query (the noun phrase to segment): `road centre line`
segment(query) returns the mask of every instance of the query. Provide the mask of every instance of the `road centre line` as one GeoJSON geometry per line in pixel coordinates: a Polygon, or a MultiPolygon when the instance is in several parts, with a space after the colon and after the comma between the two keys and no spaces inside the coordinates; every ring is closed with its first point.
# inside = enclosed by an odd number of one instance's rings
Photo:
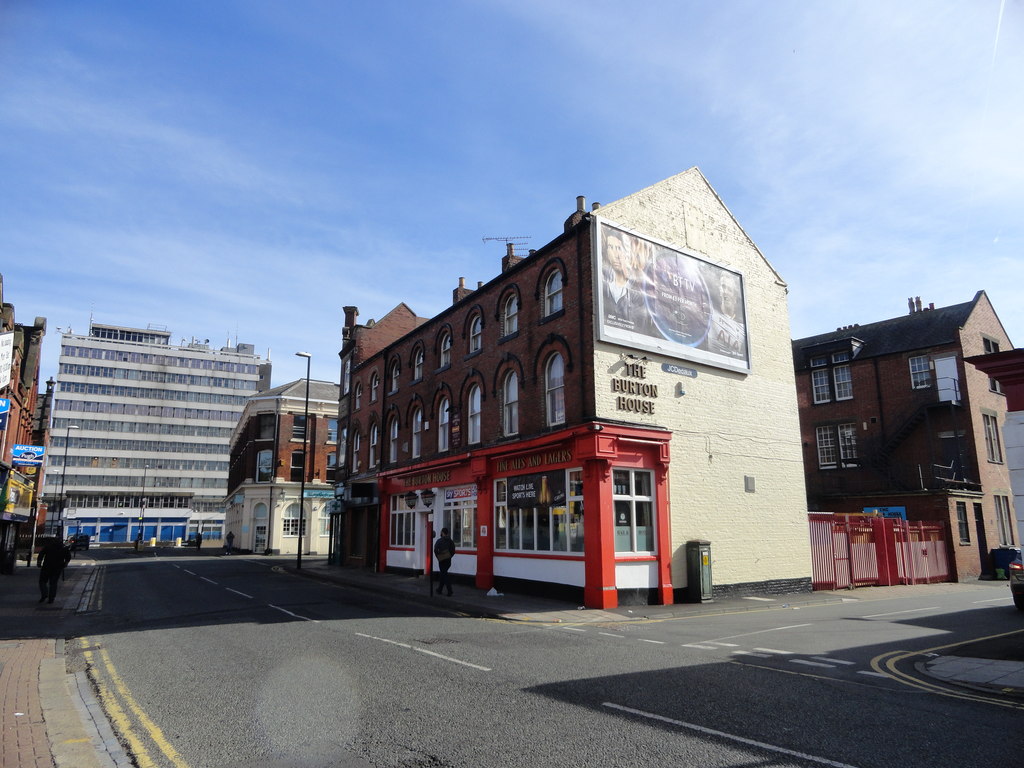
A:
{"type": "Polygon", "coordinates": [[[422,648],[413,648],[414,651],[433,656],[437,658],[483,671],[492,671],[490,668],[474,664],[447,656],[422,648]]]}
{"type": "Polygon", "coordinates": [[[190,574],[191,575],[197,575],[195,572],[188,569],[181,569],[186,573],[190,574]]]}
{"type": "Polygon", "coordinates": [[[485,667],[457,659],[425,649],[415,647],[409,644],[398,641],[362,633],[356,632],[356,636],[374,640],[433,656],[437,658],[473,668],[483,671],[492,671],[491,668],[485,667]]]}
{"type": "Polygon", "coordinates": [[[978,601],[973,601],[973,604],[981,604],[999,602],[1001,603],[1006,602],[1012,599],[1010,595],[1005,596],[1000,598],[978,601]]]}
{"type": "Polygon", "coordinates": [[[579,632],[584,634],[588,630],[574,627],[557,627],[560,629],[566,631],[579,632]]]}
{"type": "Polygon", "coordinates": [[[858,674],[869,676],[877,677],[889,680],[890,676],[882,673],[872,671],[864,670],[859,670],[858,674]]]}
{"type": "Polygon", "coordinates": [[[630,714],[668,724],[700,733],[755,747],[779,754],[783,754],[834,768],[856,768],[851,765],[761,742],[721,731],[647,712],[605,701],[602,706],[630,714]]]}
{"type": "Polygon", "coordinates": [[[790,663],[823,668],[834,668],[833,664],[807,660],[803,659],[788,659],[790,663]]]}
{"type": "Polygon", "coordinates": [[[939,609],[938,605],[931,607],[915,609],[910,609],[901,611],[885,613],[870,615],[866,615],[860,618],[867,619],[876,618],[911,613],[915,613],[919,612],[939,609]]]}
{"type": "Polygon", "coordinates": [[[206,577],[200,577],[200,579],[212,584],[216,585],[219,583],[215,581],[206,577]]]}
{"type": "Polygon", "coordinates": [[[761,653],[757,653],[750,651],[740,650],[732,651],[732,655],[752,656],[758,658],[771,658],[770,654],[761,653]]]}
{"type": "Polygon", "coordinates": [[[317,620],[297,614],[275,605],[267,603],[267,605],[272,608],[297,618],[314,623],[321,623],[317,620]]]}
{"type": "Polygon", "coordinates": [[[852,661],[833,659],[829,657],[815,656],[811,658],[819,661],[826,662],[833,664],[848,665],[854,665],[857,663],[852,661]]]}
{"type": "Polygon", "coordinates": [[[706,642],[717,642],[723,640],[727,640],[750,636],[753,635],[790,629],[812,626],[809,622],[804,624],[790,625],[762,630],[730,636],[722,637],[715,640],[704,641],[706,642]]]}
{"type": "Polygon", "coordinates": [[[615,633],[602,632],[598,632],[598,634],[605,636],[618,638],[619,639],[624,639],[624,635],[615,633]]]}
{"type": "Polygon", "coordinates": [[[651,640],[652,639],[637,638],[642,642],[644,642],[652,644],[660,644],[662,645],[667,644],[663,641],[651,640]]]}
{"type": "Polygon", "coordinates": [[[716,645],[706,644],[692,643],[694,644],[684,644],[683,647],[700,649],[705,650],[718,650],[718,647],[716,645]]]}
{"type": "Polygon", "coordinates": [[[758,652],[781,655],[793,655],[793,652],[782,650],[773,649],[767,648],[754,648],[753,650],[758,652]]]}
{"type": "Polygon", "coordinates": [[[253,599],[253,596],[247,594],[231,588],[226,588],[228,592],[229,591],[242,596],[249,599],[253,599]]]}

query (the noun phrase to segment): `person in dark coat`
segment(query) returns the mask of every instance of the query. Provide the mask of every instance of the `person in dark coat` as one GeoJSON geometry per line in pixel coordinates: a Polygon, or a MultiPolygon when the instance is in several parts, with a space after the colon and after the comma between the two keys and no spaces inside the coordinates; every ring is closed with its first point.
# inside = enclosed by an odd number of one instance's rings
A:
{"type": "Polygon", "coordinates": [[[59,582],[64,570],[71,558],[70,550],[58,539],[52,539],[38,554],[37,566],[41,568],[39,582],[41,596],[38,602],[42,603],[45,599],[49,603],[53,603],[55,598],[59,582]]]}
{"type": "Polygon", "coordinates": [[[195,543],[197,550],[201,549],[202,543],[202,532],[197,530],[196,539],[195,543]]]}
{"type": "Polygon", "coordinates": [[[441,594],[443,589],[447,588],[447,595],[450,596],[453,594],[449,575],[449,571],[455,551],[455,546],[447,528],[442,528],[440,536],[434,546],[434,553],[437,560],[440,574],[439,577],[439,585],[437,589],[437,594],[441,594]]]}

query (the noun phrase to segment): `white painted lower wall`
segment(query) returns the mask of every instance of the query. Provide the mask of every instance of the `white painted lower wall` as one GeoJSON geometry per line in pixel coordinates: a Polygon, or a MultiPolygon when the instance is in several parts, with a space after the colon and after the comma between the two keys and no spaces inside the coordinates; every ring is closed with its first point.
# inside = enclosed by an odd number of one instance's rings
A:
{"type": "Polygon", "coordinates": [[[585,566],[583,560],[546,560],[537,558],[505,557],[494,555],[494,576],[525,580],[557,583],[581,587],[585,586],[585,566]]]}

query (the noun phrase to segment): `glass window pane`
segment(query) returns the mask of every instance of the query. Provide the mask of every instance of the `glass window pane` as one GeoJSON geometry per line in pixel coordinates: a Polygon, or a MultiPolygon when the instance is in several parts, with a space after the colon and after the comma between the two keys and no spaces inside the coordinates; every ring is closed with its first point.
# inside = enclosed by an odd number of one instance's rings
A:
{"type": "Polygon", "coordinates": [[[630,474],[628,470],[613,470],[613,494],[618,495],[630,495],[630,474]]]}
{"type": "Polygon", "coordinates": [[[652,508],[651,502],[643,501],[638,501],[635,503],[636,531],[636,551],[652,551],[654,548],[654,534],[652,508]]]}
{"type": "Polygon", "coordinates": [[[652,496],[651,479],[651,474],[648,472],[638,472],[634,473],[634,494],[638,496],[644,496],[648,497],[652,496]]]}
{"type": "Polygon", "coordinates": [[[536,541],[536,546],[537,550],[547,551],[551,549],[551,512],[550,508],[537,508],[536,518],[537,522],[536,541]]]}
{"type": "Polygon", "coordinates": [[[521,511],[521,528],[520,535],[521,537],[520,548],[524,550],[536,550],[536,530],[534,516],[534,509],[525,509],[521,511]]]}
{"type": "Polygon", "coordinates": [[[583,501],[572,501],[569,506],[568,534],[569,536],[569,550],[575,552],[584,552],[583,501]]]}

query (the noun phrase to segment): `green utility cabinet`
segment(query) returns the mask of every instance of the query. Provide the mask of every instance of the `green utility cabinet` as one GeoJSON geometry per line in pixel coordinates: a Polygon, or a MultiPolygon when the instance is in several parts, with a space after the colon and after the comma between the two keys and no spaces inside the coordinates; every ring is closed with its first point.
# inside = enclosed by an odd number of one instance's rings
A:
{"type": "Polygon", "coordinates": [[[688,541],[686,547],[687,581],[687,601],[693,603],[707,602],[712,600],[711,542],[702,540],[688,541]]]}

